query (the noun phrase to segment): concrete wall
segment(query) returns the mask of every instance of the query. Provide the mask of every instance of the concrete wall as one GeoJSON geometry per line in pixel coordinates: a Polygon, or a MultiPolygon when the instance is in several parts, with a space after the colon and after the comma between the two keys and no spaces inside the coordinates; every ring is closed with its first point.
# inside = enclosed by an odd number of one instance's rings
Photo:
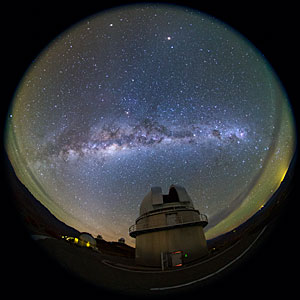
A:
{"type": "Polygon", "coordinates": [[[196,225],[198,226],[190,226],[174,228],[166,230],[152,232],[141,234],[136,237],[136,262],[141,265],[154,266],[161,266],[161,252],[182,251],[188,255],[187,258],[184,258],[184,262],[192,261],[201,257],[207,254],[207,245],[202,226],[196,225]]]}

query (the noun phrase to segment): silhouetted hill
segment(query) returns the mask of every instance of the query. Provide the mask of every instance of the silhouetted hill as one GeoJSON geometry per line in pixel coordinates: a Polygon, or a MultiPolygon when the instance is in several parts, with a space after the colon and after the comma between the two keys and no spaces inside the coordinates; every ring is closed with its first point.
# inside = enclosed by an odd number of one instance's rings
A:
{"type": "Polygon", "coordinates": [[[12,199],[14,204],[11,208],[16,210],[20,214],[21,218],[27,226],[31,234],[42,234],[49,235],[55,237],[60,237],[61,235],[78,236],[80,232],[56,218],[48,209],[37,200],[21,182],[17,177],[12,167],[7,155],[6,154],[4,158],[7,171],[8,181],[9,186],[8,189],[8,198],[12,199]]]}
{"type": "Polygon", "coordinates": [[[134,258],[135,256],[135,248],[125,244],[117,242],[108,242],[102,239],[98,239],[98,237],[96,240],[97,244],[97,248],[104,253],[112,255],[116,255],[130,258],[134,258]]]}
{"type": "Polygon", "coordinates": [[[295,154],[291,162],[289,169],[286,174],[284,179],[277,190],[261,209],[260,209],[251,217],[246,221],[233,230],[223,234],[215,238],[208,240],[207,243],[209,249],[216,248],[217,250],[222,248],[227,247],[233,244],[242,238],[246,238],[248,234],[261,231],[266,225],[273,226],[279,223],[285,223],[285,217],[286,207],[288,203],[287,200],[291,195],[295,185],[296,181],[294,177],[295,167],[297,155],[295,154]]]}

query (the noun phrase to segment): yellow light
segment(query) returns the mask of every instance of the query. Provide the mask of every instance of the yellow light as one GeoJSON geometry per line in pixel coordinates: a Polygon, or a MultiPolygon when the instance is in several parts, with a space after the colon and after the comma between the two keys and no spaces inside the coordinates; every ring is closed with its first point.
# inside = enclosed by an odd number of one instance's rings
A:
{"type": "Polygon", "coordinates": [[[74,242],[77,243],[78,243],[78,238],[74,238],[74,242]]]}
{"type": "Polygon", "coordinates": [[[86,246],[89,247],[90,245],[89,241],[88,243],[87,241],[86,246]]]}
{"type": "Polygon", "coordinates": [[[283,174],[280,181],[281,183],[284,179],[288,169],[286,169],[283,174]]]}

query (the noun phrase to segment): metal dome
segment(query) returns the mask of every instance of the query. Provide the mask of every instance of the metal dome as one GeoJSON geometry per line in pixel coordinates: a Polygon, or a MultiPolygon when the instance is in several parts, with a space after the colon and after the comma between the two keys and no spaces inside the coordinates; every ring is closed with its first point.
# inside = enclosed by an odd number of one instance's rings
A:
{"type": "Polygon", "coordinates": [[[79,236],[79,240],[84,242],[87,243],[88,243],[92,246],[96,246],[96,241],[93,237],[93,236],[88,233],[84,233],[86,232],[82,233],[79,236]]]}
{"type": "Polygon", "coordinates": [[[171,185],[169,189],[169,194],[163,196],[161,187],[151,187],[150,191],[144,198],[140,206],[140,216],[141,216],[156,209],[162,208],[166,206],[174,206],[183,205],[190,208],[194,208],[193,203],[187,192],[183,186],[177,185],[171,185]]]}

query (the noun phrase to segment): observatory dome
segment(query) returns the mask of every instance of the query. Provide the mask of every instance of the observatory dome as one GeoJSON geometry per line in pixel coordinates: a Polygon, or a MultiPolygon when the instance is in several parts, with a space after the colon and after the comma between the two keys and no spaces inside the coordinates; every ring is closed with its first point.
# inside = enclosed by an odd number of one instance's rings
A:
{"type": "Polygon", "coordinates": [[[150,191],[144,198],[140,206],[140,216],[148,213],[154,210],[172,206],[183,206],[194,209],[193,203],[191,199],[185,189],[185,188],[179,185],[171,185],[169,190],[169,194],[163,196],[161,187],[152,187],[150,191]]]}
{"type": "Polygon", "coordinates": [[[96,246],[96,241],[93,237],[93,236],[88,233],[83,232],[83,234],[82,232],[79,236],[79,240],[83,242],[88,243],[92,246],[96,246]]]}

